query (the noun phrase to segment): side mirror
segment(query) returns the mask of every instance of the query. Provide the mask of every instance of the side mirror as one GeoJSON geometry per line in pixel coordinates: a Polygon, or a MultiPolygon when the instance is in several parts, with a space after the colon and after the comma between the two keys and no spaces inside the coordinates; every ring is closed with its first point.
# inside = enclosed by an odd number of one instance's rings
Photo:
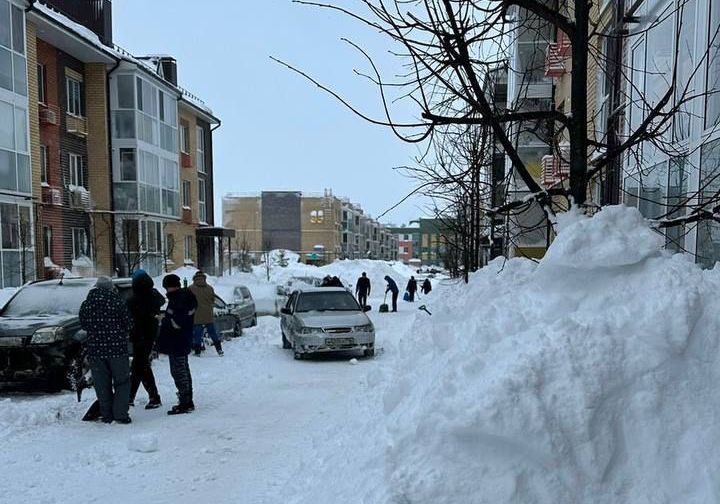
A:
{"type": "Polygon", "coordinates": [[[290,309],[286,307],[282,307],[280,311],[282,315],[283,314],[286,315],[291,315],[292,313],[290,309]]]}
{"type": "Polygon", "coordinates": [[[372,310],[370,309],[372,309],[370,305],[365,305],[363,308],[363,312],[368,312],[372,310]]]}

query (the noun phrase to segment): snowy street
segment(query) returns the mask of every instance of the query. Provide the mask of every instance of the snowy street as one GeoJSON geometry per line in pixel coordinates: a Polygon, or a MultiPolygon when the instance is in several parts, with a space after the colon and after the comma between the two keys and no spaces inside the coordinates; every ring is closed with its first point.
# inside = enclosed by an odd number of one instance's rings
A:
{"type": "MultiPolygon", "coordinates": [[[[353,417],[353,412],[365,401],[381,400],[366,383],[366,375],[374,368],[383,367],[386,354],[372,359],[358,359],[357,365],[350,365],[351,355],[321,357],[306,361],[295,361],[290,351],[281,349],[278,318],[261,316],[258,327],[245,330],[245,336],[227,343],[225,357],[219,358],[211,352],[191,360],[197,410],[193,414],[170,418],[165,412],[176,401],[166,358],[153,363],[164,405],[160,410],[143,410],[147,396],[141,388],[136,406],[130,411],[134,423],[127,426],[80,422],[81,417],[94,398],[93,390],[86,390],[80,405],[72,393],[49,396],[14,396],[0,400],[0,466],[6,469],[0,502],[66,503],[82,498],[82,502],[125,502],[130,494],[136,502],[223,502],[268,503],[284,502],[282,493],[302,462],[316,438],[332,444],[331,432],[353,417]]],[[[377,328],[377,346],[394,337],[416,312],[405,303],[398,314],[369,313],[377,328]]]]}

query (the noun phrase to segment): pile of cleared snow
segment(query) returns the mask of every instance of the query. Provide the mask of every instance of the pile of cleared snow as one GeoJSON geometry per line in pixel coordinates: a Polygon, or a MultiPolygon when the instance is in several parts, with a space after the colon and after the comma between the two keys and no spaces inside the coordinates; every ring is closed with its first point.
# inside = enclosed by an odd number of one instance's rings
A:
{"type": "Polygon", "coordinates": [[[383,291],[385,286],[384,277],[389,276],[395,280],[401,289],[411,276],[415,274],[415,270],[408,266],[401,263],[394,263],[377,260],[337,260],[328,265],[318,268],[322,276],[329,275],[339,277],[344,285],[352,287],[364,271],[373,284],[378,288],[382,286],[383,291]]]}
{"type": "Polygon", "coordinates": [[[719,271],[702,271],[686,256],[660,253],[658,241],[633,208],[607,208],[594,217],[567,216],[552,247],[539,267],[523,259],[495,262],[472,277],[470,285],[441,287],[431,307],[432,317],[421,313],[396,348],[387,348],[383,358],[395,358],[391,373],[367,376],[368,396],[382,398],[349,423],[344,434],[332,443],[319,444],[307,473],[294,479],[324,482],[294,489],[296,502],[529,503],[559,503],[718,502],[715,476],[720,468],[720,398],[716,384],[720,382],[719,271]],[[346,474],[363,474],[363,478],[347,478],[346,474]]]}

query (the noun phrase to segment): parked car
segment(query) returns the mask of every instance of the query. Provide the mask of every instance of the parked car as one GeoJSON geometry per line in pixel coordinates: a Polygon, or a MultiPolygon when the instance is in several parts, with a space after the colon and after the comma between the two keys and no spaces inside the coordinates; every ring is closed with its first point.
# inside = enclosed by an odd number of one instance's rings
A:
{"type": "MultiPolygon", "coordinates": [[[[93,278],[40,281],[25,285],[16,292],[0,312],[0,385],[39,385],[46,389],[55,391],[72,386],[71,370],[78,366],[85,367],[83,343],[87,335],[81,329],[78,315],[81,304],[97,280],[93,278]]],[[[116,279],[115,282],[123,296],[130,292],[130,279],[116,279]]]]}
{"type": "Polygon", "coordinates": [[[257,315],[255,302],[248,287],[242,285],[234,287],[232,303],[233,311],[241,318],[241,324],[243,328],[249,327],[253,327],[257,325],[257,315]]]}
{"type": "MultiPolygon", "coordinates": [[[[80,306],[96,282],[96,278],[74,278],[61,280],[38,281],[25,285],[17,291],[0,311],[0,386],[30,386],[51,391],[74,388],[74,380],[88,368],[85,358],[84,344],[87,334],[80,328],[79,315],[80,306]]],[[[223,299],[216,295],[214,311],[216,326],[219,333],[226,336],[240,336],[242,332],[241,319],[223,299]]],[[[112,279],[122,298],[128,299],[132,293],[131,279],[112,279]]]]}
{"type": "Polygon", "coordinates": [[[363,310],[352,294],[343,288],[324,288],[311,287],[296,290],[291,294],[285,307],[281,308],[281,329],[283,348],[293,349],[295,359],[302,359],[309,355],[316,353],[344,351],[362,351],[366,357],[374,356],[375,338],[375,329],[365,311],[369,311],[369,307],[363,310]]]}
{"type": "Polygon", "coordinates": [[[322,278],[307,276],[293,276],[286,281],[284,285],[279,285],[277,289],[278,295],[289,297],[294,290],[305,287],[319,287],[322,282],[322,278]]]}

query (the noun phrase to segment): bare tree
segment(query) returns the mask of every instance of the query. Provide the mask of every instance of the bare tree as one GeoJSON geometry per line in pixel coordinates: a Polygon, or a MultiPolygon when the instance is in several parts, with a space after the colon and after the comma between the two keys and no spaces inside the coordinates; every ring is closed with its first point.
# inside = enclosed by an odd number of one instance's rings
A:
{"type": "Polygon", "coordinates": [[[174,234],[170,233],[166,233],[168,224],[167,222],[164,222],[162,226],[163,232],[165,238],[162,249],[163,268],[163,272],[168,273],[168,265],[172,262],[172,258],[175,248],[175,239],[174,234]]]}
{"type": "MultiPolygon", "coordinates": [[[[290,64],[275,60],[305,77],[367,121],[390,128],[395,135],[408,142],[423,142],[448,133],[448,127],[474,126],[486,128],[509,168],[503,186],[507,197],[500,201],[495,197],[472,203],[493,219],[502,216],[516,232],[546,236],[553,213],[573,203],[592,212],[597,205],[617,202],[622,172],[629,162],[639,165],[639,179],[648,174],[643,165],[643,151],[651,148],[674,160],[688,157],[687,149],[677,141],[678,124],[686,121],[690,104],[718,91],[694,89],[693,79],[720,51],[719,27],[711,27],[708,47],[689,62],[682,57],[684,35],[694,19],[694,0],[675,0],[654,14],[650,25],[642,29],[669,39],[671,49],[654,68],[641,66],[624,57],[639,30],[633,28],[635,2],[615,1],[616,16],[608,26],[600,26],[597,2],[582,0],[356,0],[355,5],[302,0],[295,2],[343,13],[384,36],[403,67],[391,79],[383,75],[375,59],[356,42],[344,40],[365,59],[370,71],[355,71],[377,87],[384,117],[372,117],[355,107],[340,94],[290,64]],[[559,57],[570,80],[566,103],[533,98],[533,86],[546,77],[546,55],[559,57]],[[530,163],[520,147],[529,136],[535,138],[555,165],[568,167],[556,182],[543,184],[538,167],[530,163]],[[505,67],[516,91],[503,102],[494,99],[488,77],[500,67],[505,67]],[[597,109],[587,100],[593,74],[609,83],[605,105],[597,109]],[[420,120],[401,120],[394,112],[396,102],[407,102],[420,120]],[[519,55],[518,47],[525,41],[539,41],[534,50],[519,55]],[[587,201],[595,186],[604,189],[601,202],[587,201]],[[638,87],[638,75],[653,82],[653,90],[638,87]]],[[[662,205],[664,212],[654,216],[658,228],[683,225],[707,219],[720,220],[720,185],[709,181],[697,191],[676,196],[662,205]]],[[[451,179],[447,192],[454,193],[462,189],[451,179]]],[[[436,141],[425,151],[433,158],[436,141]]]]}
{"type": "Polygon", "coordinates": [[[270,280],[270,274],[272,267],[271,262],[272,242],[269,238],[263,241],[262,254],[265,266],[266,274],[266,278],[269,283],[270,280]]]}
{"type": "Polygon", "coordinates": [[[148,250],[141,238],[138,226],[138,221],[134,219],[117,219],[114,228],[116,247],[117,252],[121,259],[124,267],[126,268],[123,274],[129,276],[137,269],[138,269],[148,256],[148,250]]]}

